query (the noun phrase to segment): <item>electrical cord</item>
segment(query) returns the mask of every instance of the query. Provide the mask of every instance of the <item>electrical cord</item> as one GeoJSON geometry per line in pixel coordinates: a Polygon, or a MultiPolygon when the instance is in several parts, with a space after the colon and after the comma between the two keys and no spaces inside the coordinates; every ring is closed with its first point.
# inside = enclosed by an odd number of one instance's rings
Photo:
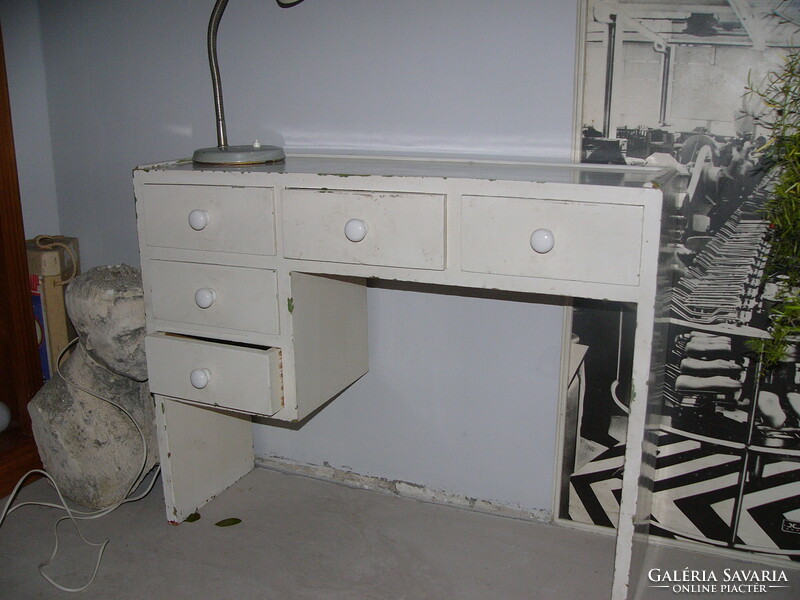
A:
{"type": "Polygon", "coordinates": [[[69,256],[71,260],[71,273],[69,277],[59,280],[54,283],[55,286],[65,286],[77,276],[78,268],[78,259],[72,247],[64,242],[65,236],[54,236],[40,235],[33,239],[37,247],[46,250],[51,250],[57,248],[62,248],[69,256]]]}
{"type": "MultiPolygon", "coordinates": [[[[133,497],[131,495],[144,478],[147,461],[148,451],[146,438],[141,428],[129,412],[117,403],[78,384],[65,377],[61,371],[61,363],[65,353],[79,342],[79,338],[75,338],[61,351],[56,361],[56,371],[66,384],[109,404],[120,410],[133,423],[139,434],[143,445],[142,462],[138,473],[127,493],[125,498],[109,507],[95,511],[80,511],[69,508],[55,480],[45,470],[37,469],[29,471],[21,477],[12,491],[0,515],[0,528],[7,515],[25,506],[42,506],[64,510],[67,514],[56,521],[53,527],[55,542],[53,551],[48,559],[38,566],[39,573],[46,581],[58,589],[67,592],[80,592],[88,588],[94,581],[106,547],[111,539],[100,542],[91,542],[84,537],[78,526],[78,520],[87,520],[100,518],[112,512],[124,504],[140,500],[149,494],[161,469],[157,466],[149,483],[140,495],[133,497]],[[81,540],[89,546],[99,547],[97,558],[91,577],[85,585],[75,588],[66,587],[53,580],[44,570],[55,558],[59,549],[58,526],[64,520],[71,520],[81,540]],[[60,500],[60,504],[34,501],[22,502],[12,506],[13,501],[27,478],[35,474],[43,475],[54,488],[60,500]]],[[[99,366],[108,371],[104,366],[99,366]]]]}
{"type": "Polygon", "coordinates": [[[3,511],[0,515],[0,527],[7,515],[23,506],[35,505],[59,508],[67,512],[67,516],[58,519],[53,528],[55,540],[55,545],[50,557],[38,566],[39,573],[49,583],[60,590],[70,592],[79,592],[85,590],[94,580],[106,547],[111,539],[106,539],[98,543],[87,540],[80,531],[77,521],[79,519],[96,518],[85,513],[78,515],[68,507],[57,485],[50,475],[43,470],[35,469],[25,474],[18,482],[10,495],[3,511]],[[88,545],[100,548],[95,566],[90,579],[85,585],[78,588],[68,588],[59,584],[44,572],[44,568],[55,558],[59,548],[57,527],[65,519],[71,519],[81,540],[88,545]],[[12,503],[24,481],[33,474],[41,474],[50,481],[59,497],[60,505],[48,503],[32,502],[24,502],[11,507],[12,503]]]}
{"type": "MultiPolygon", "coordinates": [[[[95,398],[105,402],[118,409],[129,419],[136,429],[142,442],[143,450],[142,461],[139,472],[131,487],[128,491],[128,495],[132,492],[143,473],[147,462],[147,443],[143,431],[130,413],[123,407],[115,402],[96,393],[82,386],[67,378],[61,371],[61,362],[65,354],[80,341],[77,336],[66,345],[64,349],[60,352],[56,362],[56,369],[57,373],[67,385],[79,390],[95,398]]],[[[95,361],[98,366],[116,378],[118,375],[101,364],[95,361]]]]}

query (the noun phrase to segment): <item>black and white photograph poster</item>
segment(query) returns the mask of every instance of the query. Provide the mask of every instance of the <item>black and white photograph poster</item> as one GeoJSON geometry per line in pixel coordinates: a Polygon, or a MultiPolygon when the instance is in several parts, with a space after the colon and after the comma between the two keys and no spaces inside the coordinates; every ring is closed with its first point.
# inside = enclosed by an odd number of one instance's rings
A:
{"type": "MultiPolygon", "coordinates": [[[[760,554],[784,561],[800,561],[800,371],[797,366],[798,342],[789,339],[785,352],[769,369],[751,341],[768,337],[774,325],[774,307],[781,289],[780,276],[771,273],[766,263],[771,244],[770,223],[763,208],[775,189],[779,170],[769,158],[776,106],[764,101],[771,84],[783,77],[800,42],[800,1],[747,0],[711,0],[692,2],[587,0],[582,4],[580,61],[583,69],[578,85],[579,152],[581,163],[672,167],[681,179],[681,195],[667,217],[665,252],[670,253],[671,271],[665,281],[668,314],[663,375],[650,532],[667,538],[760,554]]],[[[633,313],[619,305],[586,301],[574,307],[567,426],[558,512],[561,519],[607,527],[616,527],[621,485],[632,351],[633,313]]]]}

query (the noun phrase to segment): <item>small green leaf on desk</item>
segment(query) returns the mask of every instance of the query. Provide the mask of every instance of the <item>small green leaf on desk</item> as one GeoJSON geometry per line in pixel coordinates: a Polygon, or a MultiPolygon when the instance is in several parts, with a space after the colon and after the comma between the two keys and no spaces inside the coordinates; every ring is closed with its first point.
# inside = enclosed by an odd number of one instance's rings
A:
{"type": "Polygon", "coordinates": [[[241,523],[241,519],[235,518],[227,518],[215,523],[216,526],[223,527],[227,527],[235,525],[241,523]]]}
{"type": "Polygon", "coordinates": [[[200,519],[202,517],[201,516],[198,512],[194,512],[189,515],[185,520],[187,522],[194,522],[200,519]]]}

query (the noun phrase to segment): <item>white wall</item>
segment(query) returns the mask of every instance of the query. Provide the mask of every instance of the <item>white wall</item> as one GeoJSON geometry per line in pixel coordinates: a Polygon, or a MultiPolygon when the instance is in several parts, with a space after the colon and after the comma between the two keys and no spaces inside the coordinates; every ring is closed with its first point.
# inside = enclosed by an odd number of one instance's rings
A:
{"type": "MultiPolygon", "coordinates": [[[[219,48],[230,142],[284,142],[288,150],[309,149],[568,159],[570,155],[576,0],[310,0],[284,11],[268,0],[232,0],[220,27],[219,48]]],[[[531,508],[550,508],[561,308],[553,306],[370,289],[371,372],[298,432],[257,426],[256,452],[357,470],[363,474],[409,480],[436,488],[531,508]]],[[[216,143],[204,36],[212,1],[40,0],[39,10],[61,232],[80,237],[84,266],[118,262],[138,263],[130,168],[137,164],[190,155],[194,148],[216,143]]]]}

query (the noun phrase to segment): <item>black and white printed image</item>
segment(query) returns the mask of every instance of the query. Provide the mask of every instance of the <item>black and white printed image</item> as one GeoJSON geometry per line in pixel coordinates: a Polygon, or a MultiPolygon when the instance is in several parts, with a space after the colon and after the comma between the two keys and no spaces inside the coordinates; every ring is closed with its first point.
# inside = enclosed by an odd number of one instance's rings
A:
{"type": "MultiPolygon", "coordinates": [[[[790,345],[782,364],[766,373],[747,340],[767,336],[777,283],[764,276],[770,229],[762,209],[776,181],[764,159],[770,109],[751,88],[759,89],[771,71],[780,70],[787,56],[800,41],[800,2],[757,0],[713,0],[686,3],[590,0],[586,1],[580,154],[581,162],[672,167],[678,171],[684,190],[667,217],[667,243],[662,251],[669,256],[667,346],[659,423],[651,532],[668,537],[800,560],[800,485],[800,373],[797,347],[790,345]]],[[[611,527],[616,525],[624,459],[624,438],[627,391],[618,385],[628,368],[614,359],[631,360],[629,326],[595,331],[586,324],[610,318],[607,312],[617,310],[619,322],[625,324],[624,310],[579,304],[575,309],[573,336],[577,363],[569,365],[575,390],[570,401],[579,407],[565,437],[565,459],[558,516],[569,520],[611,527]]]]}

